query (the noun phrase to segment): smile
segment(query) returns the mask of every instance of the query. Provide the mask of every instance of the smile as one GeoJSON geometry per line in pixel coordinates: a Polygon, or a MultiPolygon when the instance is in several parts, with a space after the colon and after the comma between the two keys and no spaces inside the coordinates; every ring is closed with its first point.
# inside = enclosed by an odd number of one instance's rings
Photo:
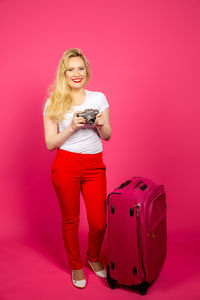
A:
{"type": "Polygon", "coordinates": [[[82,81],[82,79],[73,79],[72,81],[76,83],[78,83],[82,81]]]}

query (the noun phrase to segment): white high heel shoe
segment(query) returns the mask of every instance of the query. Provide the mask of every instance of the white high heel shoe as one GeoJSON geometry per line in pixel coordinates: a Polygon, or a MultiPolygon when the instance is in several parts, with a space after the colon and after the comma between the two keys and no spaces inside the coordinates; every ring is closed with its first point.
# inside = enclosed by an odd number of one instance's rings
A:
{"type": "Polygon", "coordinates": [[[89,260],[88,261],[88,262],[92,269],[95,273],[96,275],[102,278],[107,278],[107,271],[106,271],[104,267],[104,269],[99,271],[95,271],[93,266],[89,260]]]}
{"type": "Polygon", "coordinates": [[[72,272],[72,281],[74,285],[75,286],[79,288],[84,288],[86,285],[86,279],[80,280],[74,280],[73,277],[73,270],[72,272]]]}

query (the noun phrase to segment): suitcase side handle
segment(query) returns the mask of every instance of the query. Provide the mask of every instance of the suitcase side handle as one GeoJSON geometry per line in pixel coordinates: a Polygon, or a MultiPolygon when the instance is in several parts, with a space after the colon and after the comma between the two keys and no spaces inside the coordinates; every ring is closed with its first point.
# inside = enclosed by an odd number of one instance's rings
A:
{"type": "Polygon", "coordinates": [[[145,190],[147,188],[147,184],[146,184],[142,181],[138,181],[140,182],[137,182],[135,186],[134,187],[134,188],[138,188],[138,186],[141,190],[145,190]],[[141,184],[142,184],[142,185],[141,186],[141,184]]]}
{"type": "Polygon", "coordinates": [[[132,180],[127,180],[127,181],[121,184],[117,189],[122,189],[123,188],[132,182],[132,180]]]}

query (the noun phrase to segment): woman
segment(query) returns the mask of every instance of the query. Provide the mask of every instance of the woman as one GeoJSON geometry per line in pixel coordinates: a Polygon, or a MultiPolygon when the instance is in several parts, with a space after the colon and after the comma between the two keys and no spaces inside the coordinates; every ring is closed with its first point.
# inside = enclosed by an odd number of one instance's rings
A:
{"type": "Polygon", "coordinates": [[[91,74],[89,64],[86,58],[78,48],[72,48],[64,52],[59,63],[56,80],[50,95],[45,104],[43,112],[45,142],[48,150],[58,149],[51,168],[51,177],[52,183],[59,201],[62,215],[62,229],[64,242],[70,266],[72,270],[72,281],[75,286],[83,289],[86,285],[86,279],[84,275],[82,261],[80,255],[78,233],[80,206],[80,190],[82,193],[86,207],[87,217],[89,226],[87,258],[89,264],[96,275],[106,279],[107,276],[106,271],[99,261],[100,249],[104,238],[106,219],[106,167],[102,159],[103,147],[100,138],[104,140],[109,140],[111,136],[112,132],[109,119],[109,105],[105,96],[102,92],[90,91],[83,88],[89,80],[91,74]],[[89,124],[83,116],[76,115],[86,109],[98,109],[95,120],[93,124],[89,124]]]}

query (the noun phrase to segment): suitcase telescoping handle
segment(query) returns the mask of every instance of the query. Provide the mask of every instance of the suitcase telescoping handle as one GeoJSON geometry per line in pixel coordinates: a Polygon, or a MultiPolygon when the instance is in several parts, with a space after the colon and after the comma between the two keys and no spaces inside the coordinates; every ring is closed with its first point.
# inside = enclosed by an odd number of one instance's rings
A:
{"type": "MultiPolygon", "coordinates": [[[[137,180],[135,183],[134,188],[138,188],[138,186],[141,190],[145,190],[147,187],[147,185],[142,181],[141,180],[141,179],[137,180]]],[[[121,184],[117,189],[121,189],[125,187],[131,183],[132,183],[132,180],[127,180],[127,181],[121,184]]]]}

